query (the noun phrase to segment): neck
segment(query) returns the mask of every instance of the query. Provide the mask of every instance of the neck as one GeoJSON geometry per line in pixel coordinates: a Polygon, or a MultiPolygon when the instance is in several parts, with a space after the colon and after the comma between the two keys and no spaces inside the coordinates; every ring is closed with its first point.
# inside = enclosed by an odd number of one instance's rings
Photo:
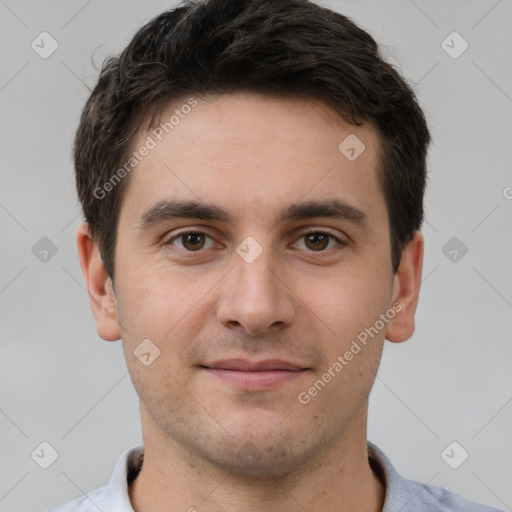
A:
{"type": "Polygon", "coordinates": [[[383,484],[372,471],[368,459],[366,436],[366,409],[352,421],[345,434],[330,448],[283,478],[251,478],[224,472],[167,437],[155,426],[146,424],[144,444],[144,463],[139,475],[129,487],[129,496],[135,512],[176,512],[180,511],[219,512],[231,509],[246,512],[275,511],[286,512],[301,509],[310,511],[331,510],[342,512],[356,510],[363,512],[381,512],[384,503],[385,489],[383,484]]]}

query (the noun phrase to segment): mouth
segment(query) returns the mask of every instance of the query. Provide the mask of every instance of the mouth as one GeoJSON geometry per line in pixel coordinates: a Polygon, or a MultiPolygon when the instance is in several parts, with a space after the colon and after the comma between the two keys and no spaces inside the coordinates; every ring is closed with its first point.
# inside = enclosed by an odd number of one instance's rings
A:
{"type": "Polygon", "coordinates": [[[309,370],[309,368],[305,368],[290,362],[276,359],[257,362],[253,362],[243,359],[232,359],[220,361],[206,365],[201,365],[200,368],[212,376],[237,387],[238,388],[245,391],[261,391],[273,389],[299,377],[309,370]]]}

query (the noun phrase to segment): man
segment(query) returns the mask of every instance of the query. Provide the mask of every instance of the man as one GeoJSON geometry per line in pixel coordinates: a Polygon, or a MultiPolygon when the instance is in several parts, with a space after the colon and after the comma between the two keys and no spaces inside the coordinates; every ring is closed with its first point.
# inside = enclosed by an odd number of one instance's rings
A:
{"type": "Polygon", "coordinates": [[[345,17],[305,0],[211,0],[189,3],[159,16],[139,31],[119,58],[108,60],[85,107],[76,136],[74,153],[78,192],[86,218],[77,235],[80,258],[99,335],[110,342],[121,338],[131,378],[139,396],[144,444],[122,454],[109,484],[53,511],[175,512],[180,511],[489,511],[446,490],[402,479],[382,452],[367,440],[368,397],[379,366],[384,340],[401,343],[412,336],[421,278],[423,254],[422,220],[429,130],[413,93],[397,72],[380,58],[375,40],[345,17]]]}

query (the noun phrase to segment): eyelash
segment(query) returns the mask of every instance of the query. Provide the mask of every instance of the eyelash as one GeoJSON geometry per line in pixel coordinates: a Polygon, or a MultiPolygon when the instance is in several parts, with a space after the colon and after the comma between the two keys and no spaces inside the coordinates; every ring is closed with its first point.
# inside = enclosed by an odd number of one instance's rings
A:
{"type": "MultiPolygon", "coordinates": [[[[298,238],[298,240],[302,239],[309,235],[316,234],[325,235],[337,242],[337,245],[333,248],[316,251],[312,250],[306,251],[313,254],[324,254],[329,252],[334,249],[343,247],[348,244],[334,235],[328,232],[317,230],[313,230],[302,233],[298,238]]],[[[209,238],[214,239],[206,233],[199,231],[191,230],[187,230],[179,233],[174,236],[164,243],[165,246],[174,245],[172,242],[184,236],[192,234],[197,235],[203,235],[209,238]]],[[[191,254],[199,254],[203,252],[208,249],[200,249],[196,251],[192,251],[174,246],[179,250],[191,254]]]]}

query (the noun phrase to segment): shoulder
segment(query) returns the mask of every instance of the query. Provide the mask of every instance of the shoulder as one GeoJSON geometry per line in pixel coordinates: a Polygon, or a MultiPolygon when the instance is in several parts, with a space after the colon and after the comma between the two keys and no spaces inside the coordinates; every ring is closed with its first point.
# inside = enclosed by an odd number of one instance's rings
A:
{"type": "Polygon", "coordinates": [[[469,501],[454,493],[441,487],[425,484],[412,480],[406,479],[399,475],[385,454],[376,446],[368,441],[368,449],[369,461],[373,471],[385,483],[386,493],[383,512],[504,512],[497,509],[469,501]]]}
{"type": "Polygon", "coordinates": [[[418,510],[445,512],[504,512],[497,509],[470,501],[444,488],[438,486],[422,484],[418,482],[410,480],[405,480],[406,484],[409,488],[414,497],[403,512],[410,511],[420,511],[418,510]]]}
{"type": "Polygon", "coordinates": [[[89,492],[88,495],[77,498],[60,505],[48,511],[49,512],[98,512],[98,510],[104,510],[103,496],[107,488],[104,486],[89,492]]]}
{"type": "Polygon", "coordinates": [[[125,451],[119,458],[116,464],[108,485],[102,486],[79,497],[49,510],[48,512],[120,512],[133,512],[129,497],[128,486],[140,469],[143,456],[143,445],[139,445],[125,451]]]}

